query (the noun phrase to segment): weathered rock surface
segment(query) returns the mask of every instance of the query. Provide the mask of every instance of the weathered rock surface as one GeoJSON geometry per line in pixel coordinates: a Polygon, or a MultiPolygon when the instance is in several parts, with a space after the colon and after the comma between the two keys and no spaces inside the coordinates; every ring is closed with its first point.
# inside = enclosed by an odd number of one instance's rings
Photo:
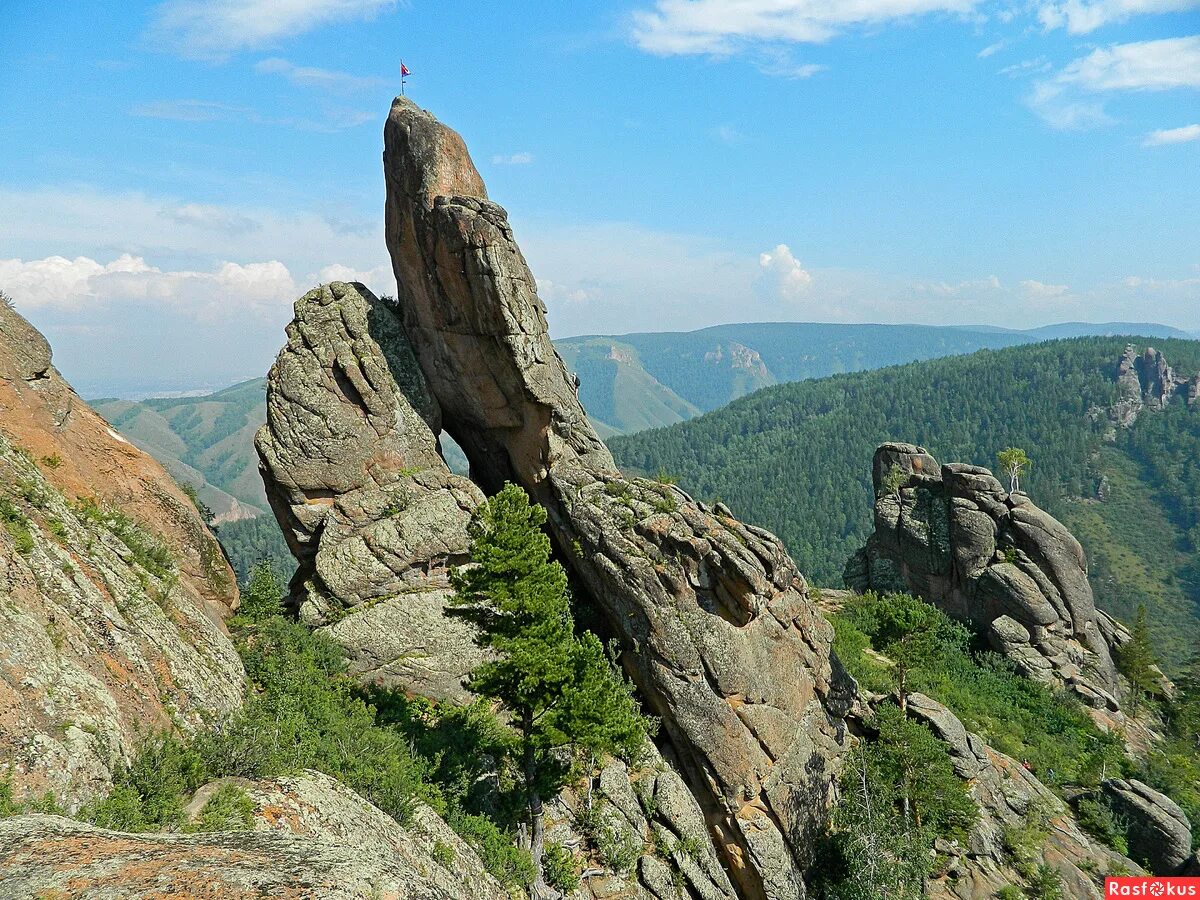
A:
{"type": "MultiPolygon", "coordinates": [[[[1118,398],[1107,414],[1114,425],[1124,428],[1131,427],[1144,409],[1157,410],[1163,408],[1177,397],[1189,404],[1195,403],[1200,396],[1200,372],[1188,377],[1177,373],[1169,364],[1162,353],[1153,347],[1147,347],[1140,355],[1134,344],[1129,344],[1117,364],[1116,375],[1118,398]]],[[[1115,440],[1115,431],[1108,436],[1115,440]]]]}
{"type": "Polygon", "coordinates": [[[1138,780],[1109,779],[1102,784],[1102,790],[1115,812],[1129,822],[1128,840],[1131,855],[1146,862],[1151,870],[1160,874],[1172,874],[1181,868],[1191,855],[1191,825],[1185,813],[1168,797],[1138,780]]]}
{"type": "Polygon", "coordinates": [[[484,869],[475,852],[427,807],[417,807],[410,825],[403,826],[336,781],[315,772],[271,782],[239,782],[255,804],[253,830],[212,833],[131,834],[109,831],[63,818],[35,814],[0,821],[0,898],[85,897],[100,900],[185,900],[198,897],[244,900],[266,896],[291,900],[473,900],[479,898],[502,900],[509,895],[484,869]]]}
{"type": "Polygon", "coordinates": [[[674,900],[681,896],[713,900],[732,900],[737,896],[709,836],[703,813],[674,766],[669,765],[654,746],[650,744],[632,767],[617,759],[610,760],[581,784],[563,791],[547,809],[547,838],[573,850],[585,876],[574,898],[637,898],[641,900],[674,900]],[[624,848],[625,859],[616,863],[624,848]]]}
{"type": "Polygon", "coordinates": [[[584,414],[565,366],[549,342],[543,306],[502,208],[489,199],[461,138],[403,97],[395,100],[385,131],[386,234],[398,285],[400,315],[448,431],[470,459],[472,476],[490,491],[508,479],[522,484],[549,512],[551,533],[568,563],[621,642],[624,662],[662,728],[740,890],[748,897],[803,897],[802,873],[813,837],[821,830],[845,741],[842,717],[854,694],[853,684],[830,653],[832,630],[810,603],[803,580],[776,537],[737,521],[721,508],[712,511],[673,487],[623,478],[584,414]]]}
{"type": "Polygon", "coordinates": [[[18,799],[51,794],[70,811],[109,790],[112,762],[130,758],[141,735],[177,725],[189,729],[236,709],[242,697],[243,669],[223,626],[238,597],[233,573],[193,504],[157,463],[121,438],[75,394],[51,364],[50,351],[41,335],[4,304],[0,304],[0,636],[0,780],[10,780],[18,799]]]}
{"type": "Polygon", "coordinates": [[[876,492],[875,529],[866,546],[847,562],[846,585],[858,591],[906,590],[921,596],[952,616],[982,629],[996,650],[1011,659],[1025,675],[1074,692],[1105,721],[1118,712],[1118,679],[1111,650],[1129,638],[1122,625],[1096,609],[1081,546],[1062,524],[1036,506],[1022,493],[1007,493],[988,469],[958,464],[939,465],[922,447],[890,442],[876,450],[873,469],[876,492]],[[883,476],[896,464],[907,477],[899,492],[891,495],[881,488],[883,476]]]}
{"type": "Polygon", "coordinates": [[[301,617],[347,649],[352,672],[367,680],[438,698],[464,700],[463,676],[482,659],[468,624],[443,612],[451,593],[447,573],[467,559],[466,525],[483,495],[470,480],[452,473],[441,457],[433,429],[439,426],[439,408],[429,393],[393,310],[360,285],[336,282],[311,291],[296,302],[287,343],[269,373],[267,389],[268,420],[255,441],[269,500],[300,565],[292,585],[301,617]]]}
{"type": "Polygon", "coordinates": [[[1138,865],[1089,837],[1077,824],[1066,805],[1018,762],[989,746],[977,735],[969,732],[948,708],[924,695],[911,694],[908,705],[909,716],[927,725],[934,734],[947,743],[956,773],[969,783],[969,792],[979,808],[981,817],[963,847],[947,844],[938,848],[947,856],[946,873],[927,882],[927,897],[969,899],[995,896],[1003,886],[1024,884],[1011,848],[1005,838],[1006,830],[1030,829],[1043,835],[1032,843],[1030,863],[1050,865],[1061,877],[1065,896],[1076,898],[1102,898],[1105,872],[1140,873],[1138,865]]]}

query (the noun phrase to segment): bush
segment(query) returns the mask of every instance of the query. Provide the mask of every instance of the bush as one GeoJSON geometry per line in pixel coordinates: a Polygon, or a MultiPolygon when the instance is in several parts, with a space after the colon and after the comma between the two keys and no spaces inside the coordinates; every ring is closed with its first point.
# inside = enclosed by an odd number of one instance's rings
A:
{"type": "Polygon", "coordinates": [[[578,888],[580,883],[580,872],[574,856],[570,850],[560,844],[552,842],[547,842],[544,849],[543,864],[544,873],[547,884],[565,894],[570,894],[578,888]]]}
{"type": "Polygon", "coordinates": [[[245,791],[235,785],[227,783],[221,786],[205,804],[196,821],[188,830],[204,832],[249,830],[253,825],[254,803],[245,791]]]}
{"type": "Polygon", "coordinates": [[[101,827],[114,830],[135,832],[173,828],[181,824],[185,800],[208,779],[208,772],[199,752],[173,735],[163,734],[145,739],[131,763],[116,766],[113,775],[113,789],[107,797],[84,808],[79,817],[101,827]]]}
{"type": "Polygon", "coordinates": [[[40,813],[52,815],[65,815],[65,811],[50,792],[45,793],[41,798],[18,801],[14,799],[12,785],[9,779],[0,780],[0,819],[27,813],[40,813]]]}
{"type": "Polygon", "coordinates": [[[1109,803],[1102,799],[1085,799],[1078,800],[1075,809],[1075,815],[1078,822],[1087,832],[1121,855],[1128,856],[1128,822],[1116,815],[1109,803]]]}
{"type": "Polygon", "coordinates": [[[532,883],[535,877],[533,862],[528,852],[515,846],[511,837],[503,831],[492,821],[482,815],[473,815],[451,810],[447,821],[456,833],[474,847],[488,872],[507,887],[525,887],[532,883]]]}
{"type": "Polygon", "coordinates": [[[22,555],[29,555],[33,550],[35,545],[28,518],[7,498],[0,498],[0,519],[13,541],[16,552],[22,555]]]}
{"type": "Polygon", "coordinates": [[[455,860],[455,853],[452,847],[441,841],[435,841],[431,853],[433,860],[444,868],[451,869],[455,860]]]}
{"type": "Polygon", "coordinates": [[[134,562],[154,577],[164,579],[171,575],[174,569],[174,560],[170,550],[149,535],[131,519],[119,510],[106,506],[101,506],[94,498],[80,497],[72,505],[78,517],[109,531],[127,547],[134,562]]]}

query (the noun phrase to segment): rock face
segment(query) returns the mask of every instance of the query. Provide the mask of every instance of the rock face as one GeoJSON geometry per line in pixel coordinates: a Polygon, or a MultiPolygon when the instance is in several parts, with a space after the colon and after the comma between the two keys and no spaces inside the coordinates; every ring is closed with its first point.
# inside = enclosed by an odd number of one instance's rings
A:
{"type": "Polygon", "coordinates": [[[444,613],[451,568],[465,561],[468,542],[465,525],[483,496],[471,481],[450,471],[441,457],[434,432],[440,416],[393,311],[361,285],[336,282],[311,291],[296,302],[287,342],[268,375],[266,424],[255,438],[268,498],[300,565],[292,585],[301,618],[329,635],[349,652],[351,671],[368,680],[443,699],[465,699],[462,677],[481,660],[469,625],[444,613]]]}
{"type": "Polygon", "coordinates": [[[1070,689],[1094,710],[1118,711],[1118,678],[1110,650],[1129,638],[1125,629],[1095,607],[1082,548],[1066,528],[1020,493],[1008,493],[988,469],[959,464],[939,465],[922,447],[890,442],[877,449],[873,464],[875,529],[867,543],[846,565],[845,581],[853,590],[909,591],[983,630],[995,649],[1014,661],[1022,673],[1051,685],[1070,689]],[[898,465],[907,479],[897,493],[887,493],[882,487],[884,475],[898,465]]]}
{"type": "Polygon", "coordinates": [[[663,718],[663,731],[741,892],[748,897],[802,897],[802,874],[812,839],[822,828],[845,741],[842,718],[855,689],[829,651],[833,632],[809,601],[804,581],[776,537],[733,519],[724,508],[708,509],[672,486],[623,478],[588,421],[567,371],[549,341],[543,307],[502,208],[489,199],[461,138],[403,97],[396,99],[385,129],[386,233],[399,293],[399,314],[441,413],[443,426],[466,452],[474,478],[490,491],[509,479],[521,484],[549,511],[551,535],[592,602],[602,610],[624,650],[623,661],[652,712],[663,718]]]}
{"type": "Polygon", "coordinates": [[[1131,427],[1144,409],[1161,410],[1177,396],[1190,405],[1200,399],[1200,373],[1187,377],[1177,374],[1161,352],[1149,346],[1140,355],[1134,344],[1128,344],[1118,364],[1116,375],[1118,398],[1109,412],[1109,417],[1118,427],[1131,427]]]}
{"type": "Polygon", "coordinates": [[[268,896],[293,900],[475,900],[505,900],[509,894],[485,871],[475,852],[427,807],[418,807],[409,826],[403,826],[336,781],[316,772],[270,782],[240,782],[254,805],[253,830],[214,833],[124,834],[53,816],[32,815],[0,820],[0,898],[85,896],[97,900],[177,900],[204,896],[243,900],[268,896]]]}
{"type": "Polygon", "coordinates": [[[244,670],[222,624],[239,599],[233,573],[193,504],[157,463],[121,438],[75,394],[51,364],[50,350],[43,337],[5,304],[0,304],[0,635],[0,781],[10,780],[17,798],[50,794],[70,811],[109,790],[111,763],[131,757],[142,734],[178,725],[187,729],[234,710],[241,701],[244,670]]]}
{"type": "Polygon", "coordinates": [[[1177,872],[1191,856],[1191,825],[1186,815],[1170,798],[1137,780],[1110,779],[1103,783],[1102,790],[1115,812],[1129,822],[1129,847],[1131,855],[1146,862],[1150,869],[1156,873],[1169,874],[1177,872]]]}
{"type": "Polygon", "coordinates": [[[947,744],[956,773],[969,784],[969,791],[980,811],[980,818],[963,847],[949,845],[938,848],[948,856],[947,872],[927,882],[926,896],[937,898],[995,897],[1003,886],[1024,883],[1005,835],[1010,829],[1032,829],[1036,836],[1028,850],[1032,855],[1028,863],[1049,865],[1061,877],[1065,896],[1076,898],[1102,898],[1102,876],[1109,872],[1141,873],[1138,865],[1090,838],[1078,825],[1064,804],[1032,774],[1016,761],[990,747],[978,735],[969,732],[948,708],[921,694],[911,694],[908,703],[909,716],[921,722],[947,744]]]}

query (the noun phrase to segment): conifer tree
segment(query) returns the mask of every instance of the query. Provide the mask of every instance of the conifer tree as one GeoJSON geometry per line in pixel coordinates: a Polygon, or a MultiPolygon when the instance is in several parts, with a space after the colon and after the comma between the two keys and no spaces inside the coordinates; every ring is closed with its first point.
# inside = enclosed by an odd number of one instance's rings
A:
{"type": "Polygon", "coordinates": [[[1137,712],[1144,698],[1155,693],[1158,685],[1158,675],[1154,668],[1157,662],[1149,632],[1144,604],[1139,604],[1130,640],[1119,648],[1117,659],[1120,670],[1130,682],[1131,690],[1130,704],[1132,712],[1137,712]]]}
{"type": "Polygon", "coordinates": [[[537,875],[531,894],[536,898],[550,895],[541,871],[544,841],[543,798],[552,796],[564,785],[568,769],[554,753],[565,747],[597,755],[618,752],[633,755],[647,734],[648,720],[640,714],[630,686],[616,671],[594,633],[575,634],[565,570],[552,559],[549,538],[540,530],[547,518],[544,509],[530,503],[521,487],[508,484],[478,509],[469,526],[471,560],[476,564],[451,576],[456,592],[452,602],[481,630],[477,641],[495,656],[475,669],[468,682],[474,692],[497,701],[511,714],[520,749],[519,767],[526,795],[531,838],[530,849],[537,875]]]}

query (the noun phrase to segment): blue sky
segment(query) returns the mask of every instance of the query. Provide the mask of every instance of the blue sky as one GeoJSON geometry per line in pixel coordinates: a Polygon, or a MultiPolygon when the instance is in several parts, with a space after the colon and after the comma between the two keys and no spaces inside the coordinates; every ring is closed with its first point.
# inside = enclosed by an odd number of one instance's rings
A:
{"type": "Polygon", "coordinates": [[[403,57],[411,70],[410,95],[464,135],[493,198],[507,207],[542,291],[555,335],[689,329],[722,322],[769,320],[912,322],[1028,326],[1066,320],[1141,320],[1200,330],[1200,0],[624,0],[608,3],[431,3],[426,0],[188,0],[57,4],[5,3],[0,76],[0,286],[53,342],[60,367],[88,395],[220,385],[264,373],[278,347],[293,299],[318,281],[357,276],[380,292],[393,291],[382,234],[381,132],[403,57]]]}

